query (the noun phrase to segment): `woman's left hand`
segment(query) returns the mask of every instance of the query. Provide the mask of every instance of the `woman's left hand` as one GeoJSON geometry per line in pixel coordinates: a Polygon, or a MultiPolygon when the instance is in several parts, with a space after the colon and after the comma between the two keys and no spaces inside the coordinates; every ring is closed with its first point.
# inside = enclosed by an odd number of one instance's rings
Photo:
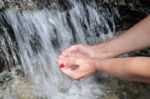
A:
{"type": "Polygon", "coordinates": [[[58,63],[63,73],[72,78],[72,79],[79,80],[83,80],[87,78],[93,74],[97,71],[95,67],[95,62],[99,59],[93,58],[88,58],[82,57],[70,56],[64,57],[66,56],[61,56],[60,58],[59,56],[58,63]]]}

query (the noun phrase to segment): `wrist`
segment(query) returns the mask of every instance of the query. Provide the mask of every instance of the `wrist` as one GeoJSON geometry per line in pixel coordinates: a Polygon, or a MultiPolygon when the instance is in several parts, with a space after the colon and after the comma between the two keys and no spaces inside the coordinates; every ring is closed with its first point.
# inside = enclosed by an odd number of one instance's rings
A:
{"type": "Polygon", "coordinates": [[[96,71],[97,73],[97,71],[100,72],[104,72],[104,68],[102,67],[104,67],[103,60],[96,58],[94,60],[94,67],[96,71]]]}
{"type": "Polygon", "coordinates": [[[115,49],[113,44],[111,44],[111,41],[108,42],[106,42],[99,45],[96,45],[100,51],[104,54],[105,54],[105,58],[111,58],[116,57],[120,55],[120,53],[116,48],[115,46],[115,49]]]}

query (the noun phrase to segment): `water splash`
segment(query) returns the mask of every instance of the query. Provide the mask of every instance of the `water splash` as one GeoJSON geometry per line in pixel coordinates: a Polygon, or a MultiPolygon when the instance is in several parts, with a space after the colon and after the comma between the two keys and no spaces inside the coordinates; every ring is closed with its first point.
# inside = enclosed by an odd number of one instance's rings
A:
{"type": "MultiPolygon", "coordinates": [[[[5,11],[6,17],[7,22],[11,25],[13,30],[15,34],[16,41],[18,45],[18,56],[20,60],[25,73],[28,78],[33,84],[37,97],[42,97],[45,99],[71,99],[69,98],[76,99],[95,99],[100,97],[103,93],[101,89],[103,86],[95,82],[93,76],[82,84],[78,82],[73,81],[62,75],[57,65],[56,60],[58,56],[64,49],[73,44],[79,43],[88,44],[96,44],[104,41],[108,39],[112,38],[115,32],[115,24],[113,20],[114,16],[118,14],[116,9],[109,10],[102,7],[98,7],[96,3],[94,2],[87,4],[83,4],[80,2],[69,0],[73,4],[71,9],[63,12],[58,10],[50,10],[44,9],[36,11],[32,11],[28,10],[20,12],[9,10],[5,11]],[[113,15],[109,14],[113,12],[113,15]]],[[[17,58],[14,57],[17,55],[13,55],[17,64],[18,62],[17,58]]],[[[11,42],[8,37],[9,42],[11,42]]]]}

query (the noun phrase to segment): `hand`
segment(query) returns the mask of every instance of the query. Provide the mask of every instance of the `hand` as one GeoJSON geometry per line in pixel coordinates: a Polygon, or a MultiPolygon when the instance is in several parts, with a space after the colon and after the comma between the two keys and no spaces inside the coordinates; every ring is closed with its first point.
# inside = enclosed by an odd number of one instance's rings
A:
{"type": "MultiPolygon", "coordinates": [[[[85,45],[81,44],[76,44],[78,45],[74,45],[69,48],[62,53],[59,57],[58,62],[60,66],[60,67],[64,67],[65,65],[65,68],[61,68],[62,72],[68,76],[74,79],[79,80],[83,80],[90,76],[96,72],[95,65],[97,63],[97,59],[99,62],[101,58],[102,59],[113,57],[109,52],[104,45],[105,44],[102,44],[94,46],[85,45]]],[[[100,69],[100,66],[99,67],[100,69]]]]}
{"type": "Polygon", "coordinates": [[[74,45],[70,47],[61,54],[60,57],[62,56],[66,56],[66,57],[71,55],[81,57],[93,57],[101,59],[110,58],[114,57],[116,56],[112,54],[114,53],[109,52],[106,48],[105,44],[102,44],[93,46],[80,44],[76,44],[78,45],[74,45]]]}
{"type": "Polygon", "coordinates": [[[85,58],[82,57],[82,58],[74,56],[70,56],[66,57],[65,56],[61,56],[58,61],[59,64],[63,73],[75,80],[80,80],[80,81],[85,79],[87,78],[96,72],[95,63],[97,59],[95,58],[87,58],[83,57],[85,58]]]}

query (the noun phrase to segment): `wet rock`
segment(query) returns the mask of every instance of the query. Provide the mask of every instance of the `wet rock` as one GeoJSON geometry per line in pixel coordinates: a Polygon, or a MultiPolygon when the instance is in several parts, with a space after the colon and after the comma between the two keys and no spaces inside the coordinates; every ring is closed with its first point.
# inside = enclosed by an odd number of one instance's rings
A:
{"type": "Polygon", "coordinates": [[[126,30],[135,24],[143,19],[147,16],[147,14],[139,11],[133,10],[130,9],[125,6],[119,6],[118,9],[119,9],[119,13],[121,17],[122,20],[120,22],[120,27],[122,30],[126,30]]]}
{"type": "Polygon", "coordinates": [[[17,66],[8,70],[6,70],[0,73],[0,99],[37,99],[37,97],[35,97],[35,93],[33,89],[33,87],[30,81],[25,77],[24,76],[23,71],[22,73],[22,68],[19,66],[17,66]]]}
{"type": "MultiPolygon", "coordinates": [[[[69,9],[73,6],[72,5],[69,1],[70,0],[0,0],[0,9],[12,8],[20,10],[31,9],[44,8],[55,9],[64,10],[69,9]]],[[[145,11],[142,9],[148,9],[149,7],[149,3],[150,1],[148,0],[80,0],[84,3],[87,3],[95,1],[96,3],[102,5],[100,4],[104,4],[106,3],[110,5],[116,6],[120,7],[118,6],[125,6],[130,9],[135,9],[146,12],[150,12],[150,10],[145,11]]]]}
{"type": "Polygon", "coordinates": [[[3,9],[2,11],[1,9],[0,14],[0,57],[1,63],[4,63],[1,65],[6,65],[8,66],[6,67],[10,67],[8,65],[12,65],[14,64],[15,65],[17,63],[18,65],[18,62],[14,62],[16,61],[13,59],[13,55],[15,55],[16,59],[18,57],[17,54],[17,45],[15,35],[12,28],[6,20],[6,17],[3,9]]]}
{"type": "Polygon", "coordinates": [[[0,59],[0,72],[5,68],[7,68],[5,67],[9,65],[2,59],[0,59]]]}
{"type": "Polygon", "coordinates": [[[119,97],[113,94],[109,94],[107,95],[102,97],[101,99],[121,99],[119,97]]]}
{"type": "Polygon", "coordinates": [[[68,0],[3,0],[5,1],[0,0],[0,9],[8,9],[10,8],[16,10],[27,10],[40,9],[45,8],[52,9],[56,9],[63,10],[70,9],[71,5],[69,1],[68,3],[68,0]]]}
{"type": "Polygon", "coordinates": [[[7,86],[3,94],[4,94],[3,97],[3,99],[7,98],[8,97],[13,98],[11,97],[16,97],[18,99],[37,99],[37,97],[35,95],[32,84],[29,82],[31,81],[29,81],[25,78],[23,78],[19,77],[15,79],[10,81],[11,82],[7,82],[6,86],[7,84],[7,86]]]}
{"type": "Polygon", "coordinates": [[[1,10],[4,6],[4,4],[2,0],[0,0],[0,8],[1,10]]]}

